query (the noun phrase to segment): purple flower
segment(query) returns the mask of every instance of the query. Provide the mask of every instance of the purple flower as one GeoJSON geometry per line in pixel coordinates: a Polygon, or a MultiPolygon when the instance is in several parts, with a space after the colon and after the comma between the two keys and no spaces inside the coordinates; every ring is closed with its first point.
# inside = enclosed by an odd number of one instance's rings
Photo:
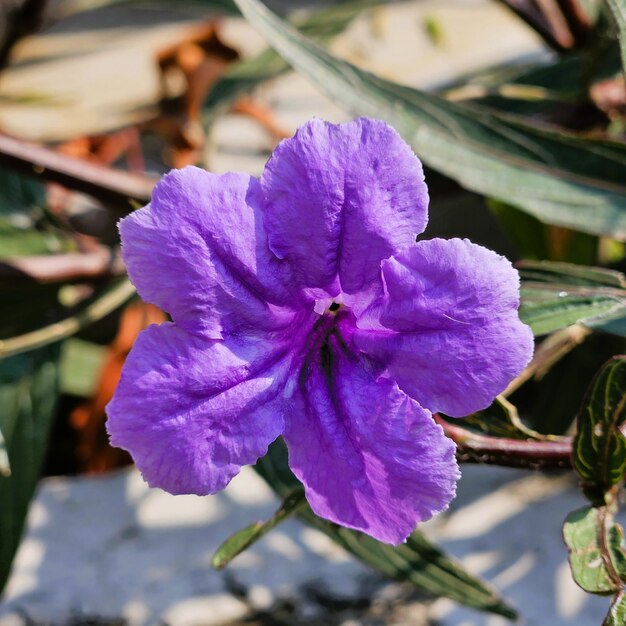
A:
{"type": "Polygon", "coordinates": [[[464,239],[415,241],[427,224],[428,195],[420,162],[396,132],[382,121],[359,119],[339,126],[313,119],[276,148],[259,180],[240,172],[217,175],[192,167],[170,173],[156,186],[151,203],[120,222],[123,255],[130,276],[143,299],[168,311],[174,322],[151,326],[139,336],[128,358],[114,398],[108,406],[108,427],[112,444],[129,450],[148,483],[174,493],[212,494],[225,487],[243,465],[254,463],[281,434],[288,446],[290,467],[304,485],[307,499],[316,514],[389,543],[399,543],[421,522],[448,507],[459,475],[454,446],[432,418],[432,411],[459,417],[486,407],[526,365],[532,353],[532,332],[518,320],[519,278],[507,259],[464,239]]]}

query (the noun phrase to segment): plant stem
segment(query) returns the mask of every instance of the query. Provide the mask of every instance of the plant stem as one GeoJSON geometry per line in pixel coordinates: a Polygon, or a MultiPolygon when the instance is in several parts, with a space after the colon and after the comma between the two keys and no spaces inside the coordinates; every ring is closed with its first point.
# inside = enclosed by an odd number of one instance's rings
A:
{"type": "Polygon", "coordinates": [[[554,18],[558,7],[553,7],[554,0],[548,0],[548,6],[546,7],[544,2],[541,8],[529,0],[500,0],[500,2],[506,6],[538,33],[542,38],[550,47],[558,52],[562,52],[569,49],[573,43],[573,38],[567,27],[562,15],[560,20],[554,18]],[[551,10],[546,14],[546,8],[551,10]]]}
{"type": "Polygon", "coordinates": [[[149,202],[155,180],[145,176],[111,168],[68,156],[46,147],[38,145],[0,134],[0,166],[48,181],[57,182],[71,189],[91,195],[122,214],[134,209],[137,204],[143,205],[149,202]]]}
{"type": "Polygon", "coordinates": [[[99,244],[89,251],[58,254],[27,256],[3,259],[0,263],[0,285],[22,283],[36,283],[40,284],[65,283],[96,280],[123,275],[125,271],[124,265],[118,252],[99,244]]]}
{"type": "Polygon", "coordinates": [[[450,423],[435,414],[435,419],[442,427],[446,435],[457,444],[457,457],[460,462],[471,463],[478,463],[511,467],[538,469],[549,469],[572,468],[571,458],[572,440],[569,436],[554,441],[519,440],[475,434],[462,427],[450,423]]]}
{"type": "Polygon", "coordinates": [[[65,339],[75,334],[83,328],[103,318],[128,302],[136,294],[135,287],[125,279],[73,316],[69,317],[45,327],[17,336],[0,340],[0,359],[31,350],[65,339]]]}

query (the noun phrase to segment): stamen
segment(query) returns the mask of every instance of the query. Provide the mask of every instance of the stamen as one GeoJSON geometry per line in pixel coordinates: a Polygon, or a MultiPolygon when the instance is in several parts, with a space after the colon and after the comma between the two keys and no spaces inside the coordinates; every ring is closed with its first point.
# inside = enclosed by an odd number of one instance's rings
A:
{"type": "Polygon", "coordinates": [[[341,303],[336,302],[332,302],[328,308],[329,311],[332,312],[338,311],[341,305],[339,304],[341,303]]]}

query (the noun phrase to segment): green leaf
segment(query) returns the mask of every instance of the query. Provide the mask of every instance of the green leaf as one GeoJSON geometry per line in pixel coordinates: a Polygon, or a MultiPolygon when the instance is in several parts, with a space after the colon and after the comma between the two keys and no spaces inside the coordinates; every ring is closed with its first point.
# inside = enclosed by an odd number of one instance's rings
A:
{"type": "MultiPolygon", "coordinates": [[[[278,76],[289,69],[289,65],[270,47],[253,58],[235,63],[210,91],[204,104],[204,112],[210,114],[217,108],[231,102],[239,96],[252,90],[264,81],[278,76]]],[[[320,43],[326,43],[339,34],[364,10],[380,4],[382,0],[353,0],[323,8],[316,12],[305,20],[294,25],[305,35],[320,43]]]]}
{"type": "Polygon", "coordinates": [[[606,513],[605,508],[587,507],[568,514],[563,526],[563,537],[568,550],[568,557],[573,578],[576,583],[584,590],[590,593],[605,595],[617,592],[622,585],[611,574],[611,565],[607,559],[607,551],[602,539],[603,530],[608,521],[603,517],[606,513]]]}
{"type": "Polygon", "coordinates": [[[256,522],[237,532],[220,545],[213,557],[211,563],[214,568],[221,569],[227,565],[238,555],[255,543],[283,521],[287,519],[306,505],[304,490],[300,488],[288,495],[274,515],[266,522],[256,522]]]}
{"type": "Polygon", "coordinates": [[[604,621],[602,626],[624,626],[626,623],[626,596],[623,592],[618,594],[617,594],[612,603],[608,614],[604,621]]]}
{"type": "MultiPolygon", "coordinates": [[[[447,597],[472,608],[497,614],[514,619],[517,613],[482,581],[468,573],[461,564],[452,559],[425,538],[419,531],[414,531],[405,544],[395,547],[381,543],[365,534],[342,527],[317,517],[307,505],[297,515],[309,525],[321,531],[361,561],[395,580],[409,582],[419,589],[433,595],[447,597]]],[[[267,455],[259,460],[255,468],[280,498],[302,487],[289,469],[287,461],[287,449],[280,440],[271,445],[267,455]]]]}
{"type": "Polygon", "coordinates": [[[60,344],[53,344],[37,350],[0,361],[0,430],[3,434],[11,470],[10,476],[0,475],[0,591],[8,578],[12,560],[19,544],[30,501],[38,481],[49,430],[53,416],[58,393],[60,344]]]}
{"type": "Polygon", "coordinates": [[[520,315],[521,319],[531,327],[535,335],[546,334],[575,323],[581,323],[596,330],[626,336],[626,277],[621,273],[601,268],[589,267],[572,264],[542,261],[544,262],[523,262],[518,265],[522,281],[520,315]]]}
{"type": "MultiPolygon", "coordinates": [[[[167,0],[159,2],[150,2],[147,0],[61,0],[54,3],[54,9],[50,11],[51,15],[55,20],[66,19],[71,16],[79,13],[91,11],[108,6],[120,4],[129,5],[169,4],[167,0]]],[[[188,4],[196,4],[210,8],[215,15],[238,16],[238,11],[231,0],[188,0],[188,4]]]]}
{"type": "Polygon", "coordinates": [[[61,378],[61,393],[88,398],[92,396],[96,388],[101,369],[107,350],[104,346],[74,338],[71,338],[63,343],[60,374],[61,378]]]}
{"type": "Polygon", "coordinates": [[[623,72],[624,71],[626,75],[626,2],[623,0],[607,0],[607,4],[612,14],[618,29],[618,37],[620,46],[623,72]]]}
{"type": "Polygon", "coordinates": [[[607,234],[617,238],[626,238],[626,144],[580,137],[574,134],[532,125],[510,116],[453,102],[384,80],[328,54],[264,7],[258,0],[235,0],[243,14],[296,70],[309,77],[322,91],[353,113],[386,119],[404,136],[427,165],[456,180],[468,189],[509,202],[547,222],[595,234],[607,234]]]}
{"type": "Polygon", "coordinates": [[[573,465],[584,481],[587,494],[595,503],[603,503],[605,494],[614,486],[622,482],[626,471],[626,439],[622,432],[626,418],[626,356],[616,356],[605,364],[592,382],[580,413],[577,418],[577,431],[573,444],[573,465]]]}
{"type": "Polygon", "coordinates": [[[575,107],[589,103],[589,81],[599,81],[611,78],[621,69],[619,47],[610,41],[608,47],[603,40],[593,51],[586,50],[585,54],[573,53],[558,58],[554,61],[520,69],[507,66],[499,71],[489,71],[448,92],[457,99],[465,93],[472,97],[472,102],[491,109],[528,116],[536,115],[551,116],[575,113],[575,107]]]}

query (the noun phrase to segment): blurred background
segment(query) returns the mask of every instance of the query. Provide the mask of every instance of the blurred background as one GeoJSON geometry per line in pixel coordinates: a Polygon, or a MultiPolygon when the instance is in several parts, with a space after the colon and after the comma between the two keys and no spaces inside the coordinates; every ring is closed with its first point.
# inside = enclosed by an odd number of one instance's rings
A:
{"type": "MultiPolygon", "coordinates": [[[[118,246],[116,220],[148,201],[154,181],[168,169],[196,163],[214,172],[237,170],[259,175],[275,144],[313,116],[340,122],[355,115],[318,84],[291,70],[228,0],[139,2],[104,0],[0,0],[0,583],[7,581],[0,612],[0,626],[43,624],[159,624],[208,626],[214,624],[328,624],[497,625],[511,622],[458,593],[390,580],[358,562],[320,532],[289,520],[221,573],[211,569],[211,554],[232,531],[272,514],[278,504],[270,488],[248,467],[223,494],[211,498],[173,497],[145,486],[124,452],[108,447],[104,412],[134,339],[145,326],[165,320],[165,313],[138,300],[125,277],[118,246]]],[[[336,56],[392,82],[437,95],[446,101],[477,106],[479,123],[490,124],[480,110],[520,119],[538,129],[555,126],[597,140],[623,140],[625,93],[614,32],[594,2],[462,0],[296,2],[274,0],[266,4],[336,56]]],[[[450,511],[426,526],[425,535],[448,549],[472,575],[484,575],[525,615],[527,625],[600,624],[607,603],[587,595],[572,582],[559,531],[564,515],[584,502],[570,473],[539,473],[483,466],[465,466],[459,494],[450,511]]],[[[424,236],[466,236],[517,261],[567,263],[624,269],[622,238],[598,228],[538,217],[501,192],[492,194],[434,164],[426,170],[432,198],[430,225],[424,236]]],[[[577,322],[614,309],[614,293],[606,300],[580,292],[555,316],[532,317],[532,297],[527,311],[537,336],[548,336],[544,358],[509,394],[534,437],[568,435],[589,380],[607,358],[623,349],[623,333],[594,333],[577,322]]],[[[550,167],[576,174],[575,153],[552,164],[549,144],[532,144],[513,126],[501,134],[550,167]]],[[[622,170],[600,162],[592,173],[619,182],[622,170]]],[[[462,128],[471,142],[490,142],[462,128]]]]}

